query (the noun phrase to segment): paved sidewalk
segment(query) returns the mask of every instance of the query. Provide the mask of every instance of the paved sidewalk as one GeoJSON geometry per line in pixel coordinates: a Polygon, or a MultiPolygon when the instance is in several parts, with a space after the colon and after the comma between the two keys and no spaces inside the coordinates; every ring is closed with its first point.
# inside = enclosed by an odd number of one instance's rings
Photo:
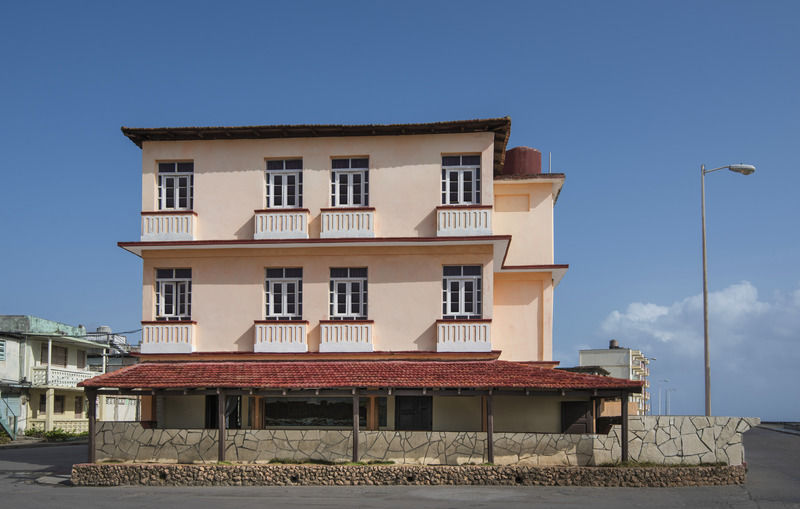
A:
{"type": "Polygon", "coordinates": [[[42,438],[26,437],[19,437],[18,439],[5,444],[0,444],[0,450],[7,449],[32,448],[37,447],[46,447],[70,445],[88,445],[88,439],[82,438],[74,440],[49,442],[42,438]]]}
{"type": "Polygon", "coordinates": [[[762,423],[757,427],[764,429],[777,432],[800,436],[800,429],[797,423],[762,423]]]}
{"type": "Polygon", "coordinates": [[[138,486],[101,488],[71,487],[63,481],[68,479],[72,464],[86,460],[86,446],[65,444],[60,447],[0,450],[0,490],[3,507],[24,506],[29,509],[79,506],[83,509],[103,509],[113,505],[115,509],[132,509],[174,507],[190,507],[194,509],[229,507],[263,509],[268,506],[290,509],[314,509],[326,507],[372,507],[378,509],[496,508],[501,509],[529,508],[533,506],[584,509],[617,509],[627,507],[666,508],[722,507],[740,509],[800,508],[800,470],[796,467],[800,454],[800,442],[795,435],[758,427],[743,436],[749,470],[746,485],[735,486],[672,488],[509,487],[444,487],[403,486],[373,487],[368,486],[324,487],[145,487],[138,486]]]}

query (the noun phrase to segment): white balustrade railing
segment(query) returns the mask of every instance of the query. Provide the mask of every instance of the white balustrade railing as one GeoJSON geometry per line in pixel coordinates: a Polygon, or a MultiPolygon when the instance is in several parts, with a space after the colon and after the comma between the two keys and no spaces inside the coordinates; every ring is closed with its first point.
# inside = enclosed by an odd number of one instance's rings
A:
{"type": "Polygon", "coordinates": [[[254,352],[291,353],[304,353],[308,351],[307,338],[307,322],[303,321],[256,321],[255,327],[254,352]]]}
{"type": "Polygon", "coordinates": [[[439,320],[437,323],[437,352],[487,352],[491,351],[491,320],[439,320]]]}
{"type": "MultiPolygon", "coordinates": [[[[72,420],[61,419],[52,421],[52,429],[61,429],[68,432],[75,433],[79,433],[88,431],[88,419],[76,419],[72,420]]],[[[46,419],[28,419],[27,423],[29,429],[34,428],[47,431],[46,429],[46,419]]]]}
{"type": "Polygon", "coordinates": [[[254,239],[279,239],[308,238],[308,210],[302,209],[275,209],[273,210],[259,210],[255,211],[255,216],[254,239]]]}
{"type": "Polygon", "coordinates": [[[51,366],[50,371],[50,378],[48,381],[47,370],[47,365],[42,366],[36,366],[32,368],[32,384],[35,386],[70,387],[76,387],[79,382],[98,375],[98,373],[93,371],[72,369],[51,366]]]}
{"type": "Polygon", "coordinates": [[[321,352],[369,352],[373,351],[373,322],[361,320],[359,321],[325,321],[320,323],[321,339],[319,350],[321,352]]]}
{"type": "Polygon", "coordinates": [[[375,226],[374,221],[375,209],[366,207],[362,208],[322,209],[321,216],[321,230],[320,237],[325,238],[375,237],[375,226]]]}
{"type": "Polygon", "coordinates": [[[89,431],[88,419],[76,419],[74,420],[53,420],[53,429],[61,429],[68,432],[73,433],[80,433],[89,431]]]}
{"type": "Polygon", "coordinates": [[[164,321],[156,322],[142,322],[141,353],[146,354],[179,353],[192,353],[194,349],[194,343],[196,335],[196,323],[185,321],[176,322],[164,321]]]}
{"type": "Polygon", "coordinates": [[[442,206],[437,208],[437,236],[459,236],[492,235],[492,206],[442,206]]]}
{"type": "Polygon", "coordinates": [[[160,211],[158,212],[142,212],[141,221],[141,241],[167,241],[194,240],[197,217],[195,212],[189,211],[171,211],[166,213],[160,211]]]}

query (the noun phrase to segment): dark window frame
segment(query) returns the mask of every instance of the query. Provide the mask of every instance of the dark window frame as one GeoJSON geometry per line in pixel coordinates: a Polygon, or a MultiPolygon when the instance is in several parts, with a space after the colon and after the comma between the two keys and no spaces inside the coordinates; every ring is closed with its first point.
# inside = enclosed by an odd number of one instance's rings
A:
{"type": "Polygon", "coordinates": [[[329,319],[343,321],[368,320],[368,268],[364,267],[356,268],[349,268],[331,267],[330,271],[329,292],[329,319]]]}
{"type": "Polygon", "coordinates": [[[480,155],[442,155],[441,190],[441,205],[481,205],[481,170],[480,155]]]}
{"type": "Polygon", "coordinates": [[[284,320],[301,321],[303,316],[303,267],[293,268],[265,268],[265,320],[284,320]],[[278,293],[281,297],[279,311],[275,311],[277,302],[275,297],[278,293]],[[289,313],[290,306],[294,306],[294,312],[289,313]],[[277,287],[281,292],[275,292],[277,287]],[[295,285],[292,292],[291,285],[295,285]]]}
{"type": "Polygon", "coordinates": [[[286,158],[284,159],[270,159],[266,161],[266,208],[271,209],[303,208],[303,158],[286,158]],[[280,186],[281,193],[276,193],[277,186],[280,186]],[[290,178],[294,178],[294,182],[290,184],[290,178]]]}
{"type": "Polygon", "coordinates": [[[192,268],[157,268],[155,282],[155,320],[160,321],[191,321],[192,291],[192,268]]]}
{"type": "Polygon", "coordinates": [[[483,287],[482,265],[447,265],[443,267],[442,290],[442,318],[456,320],[483,319],[483,287]]]}
{"type": "Polygon", "coordinates": [[[330,203],[332,207],[369,207],[369,157],[351,157],[347,158],[332,158],[330,203]]]}
{"type": "Polygon", "coordinates": [[[157,200],[158,210],[193,210],[193,187],[194,161],[158,161],[157,166],[157,200]],[[183,190],[185,196],[181,196],[183,190]]]}

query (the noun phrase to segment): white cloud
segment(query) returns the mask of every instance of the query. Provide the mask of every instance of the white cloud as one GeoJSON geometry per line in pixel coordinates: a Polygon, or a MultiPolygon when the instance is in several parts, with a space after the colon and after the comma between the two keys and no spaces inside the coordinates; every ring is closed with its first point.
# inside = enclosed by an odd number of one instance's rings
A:
{"type": "MultiPolygon", "coordinates": [[[[702,295],[692,295],[667,306],[650,303],[635,302],[628,305],[626,311],[612,311],[601,325],[602,331],[627,343],[635,343],[652,346],[658,343],[668,343],[676,348],[676,353],[687,355],[696,355],[702,352],[702,295]]],[[[775,309],[775,304],[759,301],[757,289],[748,281],[743,281],[716,292],[709,293],[709,302],[710,328],[723,344],[739,344],[747,339],[748,325],[768,314],[775,309]]],[[[793,299],[800,304],[800,297],[793,299]]]]}
{"type": "MultiPolygon", "coordinates": [[[[776,292],[768,299],[761,298],[756,287],[747,280],[709,294],[709,317],[712,375],[712,408],[716,415],[754,415],[769,418],[800,418],[800,409],[786,402],[800,400],[800,389],[795,376],[800,360],[800,288],[789,292],[776,292]]],[[[679,388],[675,400],[682,402],[686,413],[699,413],[702,408],[703,338],[703,315],[702,294],[686,297],[670,304],[633,302],[624,309],[610,312],[600,326],[604,335],[618,339],[621,345],[641,349],[648,355],[658,359],[651,367],[651,380],[670,379],[671,387],[679,388]]]]}

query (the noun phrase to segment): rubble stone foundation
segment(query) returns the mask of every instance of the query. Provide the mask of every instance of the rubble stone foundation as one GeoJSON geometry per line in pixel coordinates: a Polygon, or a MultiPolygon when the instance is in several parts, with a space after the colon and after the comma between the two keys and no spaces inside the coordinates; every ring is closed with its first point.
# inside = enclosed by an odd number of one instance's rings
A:
{"type": "Polygon", "coordinates": [[[109,486],[132,485],[155,486],[236,486],[269,485],[283,486],[390,485],[485,485],[550,486],[649,487],[700,486],[744,484],[746,475],[744,466],[718,466],[633,468],[611,467],[540,467],[518,466],[387,466],[335,465],[331,466],[309,465],[197,465],[157,464],[79,464],[72,467],[72,483],[79,486],[109,486]]]}

